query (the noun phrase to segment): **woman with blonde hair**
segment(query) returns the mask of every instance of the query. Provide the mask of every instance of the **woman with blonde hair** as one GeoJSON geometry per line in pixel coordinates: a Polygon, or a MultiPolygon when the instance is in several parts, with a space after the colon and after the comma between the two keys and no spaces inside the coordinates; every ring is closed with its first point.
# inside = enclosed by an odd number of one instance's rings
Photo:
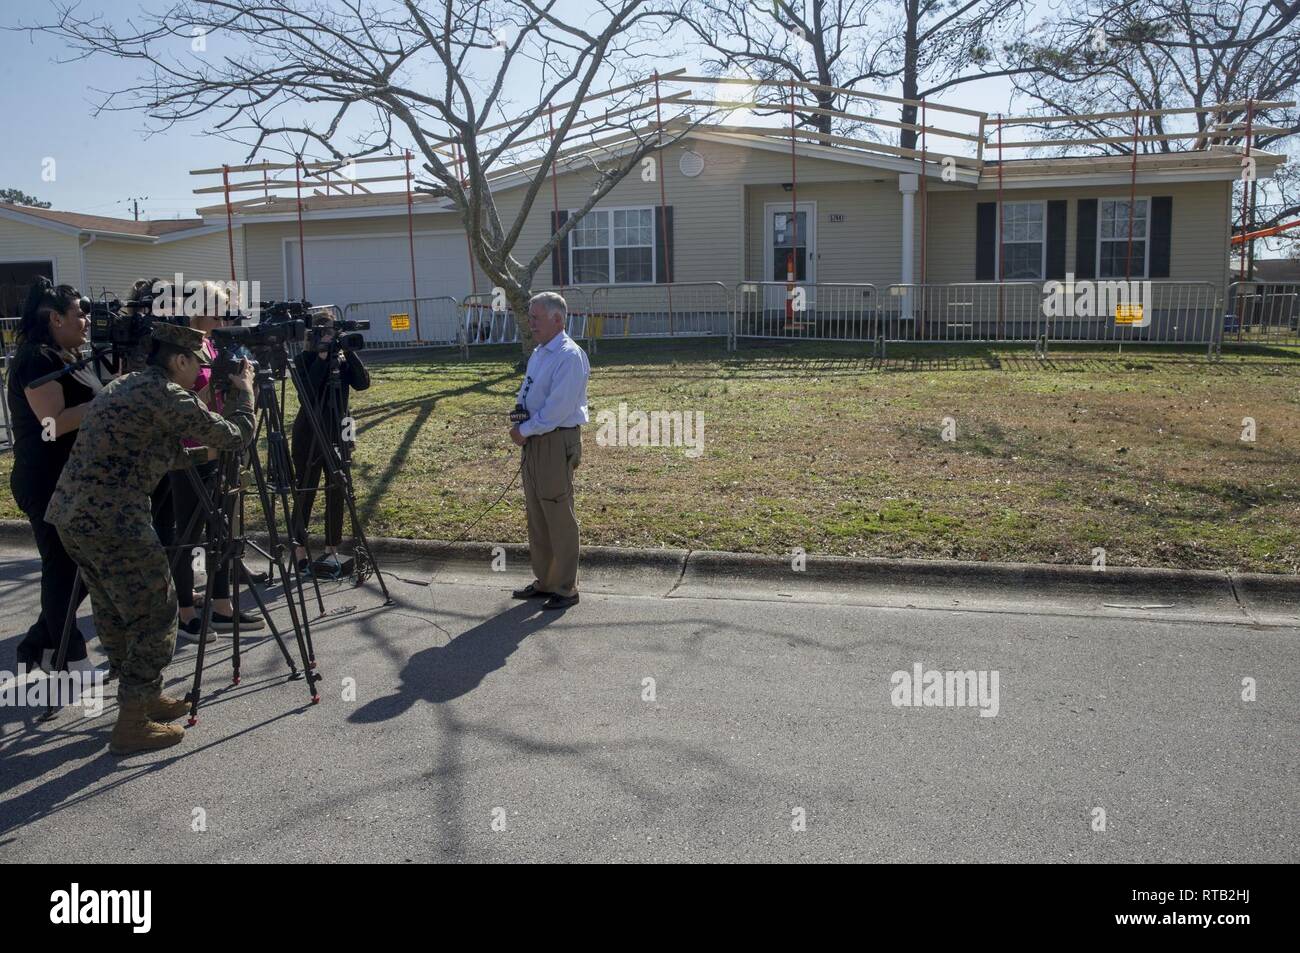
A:
{"type": "MultiPolygon", "coordinates": [[[[204,518],[202,505],[187,471],[181,470],[169,474],[176,529],[175,542],[182,547],[179,558],[174,561],[173,577],[177,593],[180,637],[191,642],[199,640],[201,620],[195,605],[194,572],[191,552],[204,534],[212,540],[212,528],[204,518]]],[[[201,287],[201,305],[192,299],[181,301],[177,287],[165,286],[160,289],[164,294],[155,299],[155,314],[162,316],[188,315],[189,326],[204,333],[203,347],[211,362],[216,362],[216,349],[210,338],[211,330],[224,326],[233,313],[228,293],[221,284],[207,280],[201,287]]],[[[235,609],[230,599],[229,567],[208,563],[208,571],[214,573],[212,589],[213,602],[208,641],[215,640],[217,632],[233,632],[235,609]]],[[[193,389],[206,408],[219,415],[224,410],[221,394],[212,386],[210,368],[202,368],[193,389]]],[[[219,459],[209,450],[208,458],[193,467],[207,493],[212,495],[219,482],[219,459]]],[[[240,612],[239,621],[240,630],[264,629],[264,623],[258,615],[240,612]]],[[[186,439],[181,442],[191,448],[199,446],[193,439],[186,439]]]]}

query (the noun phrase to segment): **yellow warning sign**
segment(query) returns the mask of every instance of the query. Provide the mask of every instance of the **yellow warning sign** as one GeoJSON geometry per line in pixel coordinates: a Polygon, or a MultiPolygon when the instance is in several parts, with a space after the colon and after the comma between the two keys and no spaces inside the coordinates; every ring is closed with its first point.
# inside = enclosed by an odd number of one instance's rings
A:
{"type": "Polygon", "coordinates": [[[1115,320],[1117,325],[1141,325],[1143,318],[1143,306],[1140,304],[1129,305],[1123,304],[1116,304],[1115,320]]]}
{"type": "Polygon", "coordinates": [[[410,320],[408,314],[403,313],[401,314],[390,314],[390,326],[392,331],[396,332],[410,330],[410,320]]]}

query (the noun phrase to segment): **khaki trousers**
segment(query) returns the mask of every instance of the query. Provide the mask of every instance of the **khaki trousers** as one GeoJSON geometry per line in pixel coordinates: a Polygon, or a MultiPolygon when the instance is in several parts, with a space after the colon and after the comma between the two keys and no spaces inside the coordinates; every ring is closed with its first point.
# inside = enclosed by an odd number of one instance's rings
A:
{"type": "Polygon", "coordinates": [[[579,527],[576,517],[572,477],[581,459],[580,429],[551,430],[549,433],[528,437],[522,451],[523,482],[526,504],[531,565],[539,590],[570,597],[577,592],[579,553],[579,527]]]}

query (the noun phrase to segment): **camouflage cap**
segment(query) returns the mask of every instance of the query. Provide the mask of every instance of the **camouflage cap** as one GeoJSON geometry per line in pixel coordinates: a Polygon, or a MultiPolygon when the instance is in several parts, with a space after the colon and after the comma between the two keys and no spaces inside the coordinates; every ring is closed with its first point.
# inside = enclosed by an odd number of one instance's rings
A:
{"type": "Polygon", "coordinates": [[[161,321],[154,321],[151,333],[153,339],[179,348],[191,352],[202,366],[210,366],[210,360],[203,346],[204,338],[203,332],[193,328],[161,321]]]}

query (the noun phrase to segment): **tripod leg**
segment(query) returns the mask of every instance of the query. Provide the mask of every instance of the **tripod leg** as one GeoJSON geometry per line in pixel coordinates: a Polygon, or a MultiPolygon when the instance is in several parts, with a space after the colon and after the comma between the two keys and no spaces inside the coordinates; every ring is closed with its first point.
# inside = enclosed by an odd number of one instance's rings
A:
{"type": "Polygon", "coordinates": [[[273,620],[262,597],[253,584],[249,581],[248,588],[258,606],[260,612],[279,648],[286,664],[291,669],[290,679],[296,680],[302,677],[287,648],[280,632],[273,620]]]}
{"type": "MultiPolygon", "coordinates": [[[[70,634],[74,624],[77,612],[77,596],[81,582],[81,570],[79,565],[73,579],[72,596],[70,600],[63,627],[60,644],[54,658],[51,674],[60,672],[65,664],[70,638],[70,634]]],[[[47,694],[47,705],[46,710],[39,720],[46,721],[53,719],[56,715],[54,703],[55,692],[51,690],[47,694]]]]}
{"type": "Polygon", "coordinates": [[[205,597],[201,620],[197,656],[196,654],[195,673],[190,697],[191,707],[190,714],[187,724],[192,727],[197,724],[204,662],[206,652],[207,636],[210,630],[212,607],[212,597],[216,567],[209,567],[213,570],[208,573],[205,583],[205,597]]]}
{"type": "MultiPolygon", "coordinates": [[[[299,616],[299,603],[305,606],[305,602],[295,603],[293,589],[290,583],[290,574],[295,568],[295,562],[290,558],[290,569],[286,571],[283,548],[274,515],[275,509],[275,499],[264,476],[260,459],[254,453],[251,458],[254,472],[254,478],[262,504],[271,545],[271,552],[278,556],[274,567],[279,570],[280,581],[284,591],[309,691],[313,704],[320,702],[314,686],[320,676],[313,671],[314,665],[303,636],[303,620],[299,616]]],[[[274,398],[274,389],[269,389],[272,401],[274,398]]],[[[268,443],[273,435],[268,433],[268,443]]],[[[301,594],[301,585],[299,581],[299,594],[301,594]]]]}

